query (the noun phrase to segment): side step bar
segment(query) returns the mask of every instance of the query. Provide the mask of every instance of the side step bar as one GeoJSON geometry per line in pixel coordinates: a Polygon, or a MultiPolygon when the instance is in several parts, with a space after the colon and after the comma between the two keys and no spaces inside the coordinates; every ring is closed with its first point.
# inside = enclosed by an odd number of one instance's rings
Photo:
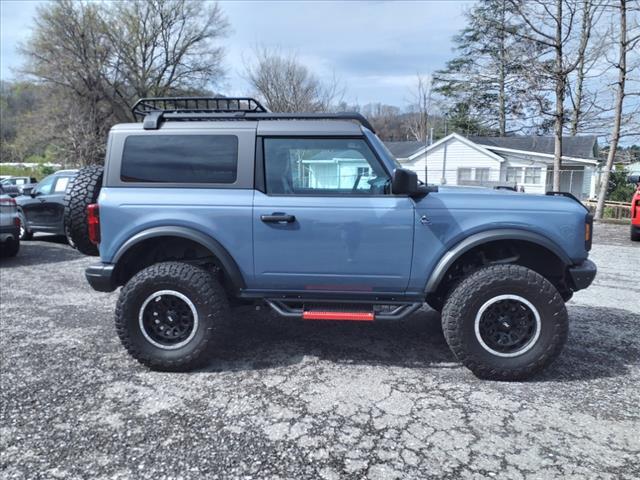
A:
{"type": "Polygon", "coordinates": [[[370,310],[364,310],[361,305],[359,310],[337,309],[327,309],[316,305],[312,308],[301,307],[293,307],[279,300],[269,299],[264,300],[275,312],[284,317],[308,320],[329,320],[352,321],[396,320],[399,320],[413,313],[422,307],[422,303],[413,303],[394,305],[394,309],[387,311],[375,311],[372,304],[370,310]]]}

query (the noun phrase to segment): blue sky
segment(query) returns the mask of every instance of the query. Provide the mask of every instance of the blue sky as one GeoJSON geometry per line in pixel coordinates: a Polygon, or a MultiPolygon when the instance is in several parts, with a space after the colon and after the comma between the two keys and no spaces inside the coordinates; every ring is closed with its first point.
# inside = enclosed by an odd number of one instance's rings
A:
{"type": "MultiPolygon", "coordinates": [[[[294,51],[300,59],[322,78],[330,79],[335,75],[345,87],[345,100],[358,103],[381,102],[401,106],[405,104],[416,72],[429,73],[441,67],[451,57],[452,37],[464,24],[463,12],[473,2],[465,1],[409,1],[405,2],[367,1],[336,2],[322,1],[290,2],[220,1],[230,21],[232,32],[224,42],[227,54],[225,60],[228,72],[223,91],[229,94],[247,94],[247,86],[242,78],[244,59],[250,58],[252,49],[257,44],[294,51]]],[[[28,38],[38,1],[1,1],[0,5],[1,23],[1,47],[0,70],[2,79],[16,79],[15,68],[19,67],[22,60],[16,51],[18,43],[28,38]]]]}

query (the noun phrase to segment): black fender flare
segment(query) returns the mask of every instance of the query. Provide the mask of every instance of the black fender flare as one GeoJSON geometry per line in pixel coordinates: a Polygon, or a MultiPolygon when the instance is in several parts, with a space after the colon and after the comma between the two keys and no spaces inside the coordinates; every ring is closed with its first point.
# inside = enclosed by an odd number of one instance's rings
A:
{"type": "Polygon", "coordinates": [[[113,257],[112,263],[117,266],[119,261],[125,254],[128,250],[141,242],[153,238],[171,236],[184,238],[195,242],[207,249],[217,258],[224,273],[231,280],[233,287],[236,291],[246,288],[246,284],[239,268],[237,264],[225,247],[212,237],[197,230],[192,228],[179,226],[162,226],[146,229],[136,234],[131,237],[121,245],[113,257]]]}
{"type": "Polygon", "coordinates": [[[572,264],[571,260],[567,255],[556,243],[544,236],[537,233],[525,230],[515,229],[497,229],[477,233],[465,238],[450,249],[441,257],[431,274],[426,284],[425,291],[427,294],[435,292],[440,284],[450,266],[461,256],[468,251],[477,246],[487,243],[499,240],[521,240],[536,244],[549,250],[553,253],[564,263],[565,267],[572,264]]]}

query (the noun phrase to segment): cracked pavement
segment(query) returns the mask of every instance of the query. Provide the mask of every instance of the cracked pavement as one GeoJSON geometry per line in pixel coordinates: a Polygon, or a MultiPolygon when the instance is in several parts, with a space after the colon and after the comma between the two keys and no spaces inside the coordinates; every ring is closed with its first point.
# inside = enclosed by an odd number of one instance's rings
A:
{"type": "Polygon", "coordinates": [[[204,370],[187,374],[155,373],[139,365],[120,346],[112,320],[117,295],[93,292],[84,279],[83,269],[96,259],[82,256],[49,236],[24,243],[17,259],[0,259],[0,353],[1,357],[0,470],[1,478],[151,478],[280,478],[461,479],[640,478],[640,304],[640,245],[628,241],[628,226],[598,224],[591,257],[600,269],[592,288],[577,293],[569,303],[570,336],[563,354],[544,374],[529,382],[503,383],[477,380],[449,353],[436,312],[424,309],[405,321],[374,324],[294,321],[277,318],[266,310],[238,314],[228,342],[204,370]]]}

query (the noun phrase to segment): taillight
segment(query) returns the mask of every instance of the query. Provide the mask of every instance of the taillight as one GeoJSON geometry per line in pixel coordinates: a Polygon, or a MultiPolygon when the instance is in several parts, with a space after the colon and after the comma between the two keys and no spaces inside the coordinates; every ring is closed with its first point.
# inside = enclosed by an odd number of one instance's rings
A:
{"type": "Polygon", "coordinates": [[[0,198],[0,205],[3,205],[16,206],[16,202],[14,198],[8,197],[3,197],[5,198],[0,198]]]}
{"type": "Polygon", "coordinates": [[[100,242],[100,225],[99,208],[98,204],[91,204],[87,206],[88,235],[91,242],[97,246],[100,242]]]}

